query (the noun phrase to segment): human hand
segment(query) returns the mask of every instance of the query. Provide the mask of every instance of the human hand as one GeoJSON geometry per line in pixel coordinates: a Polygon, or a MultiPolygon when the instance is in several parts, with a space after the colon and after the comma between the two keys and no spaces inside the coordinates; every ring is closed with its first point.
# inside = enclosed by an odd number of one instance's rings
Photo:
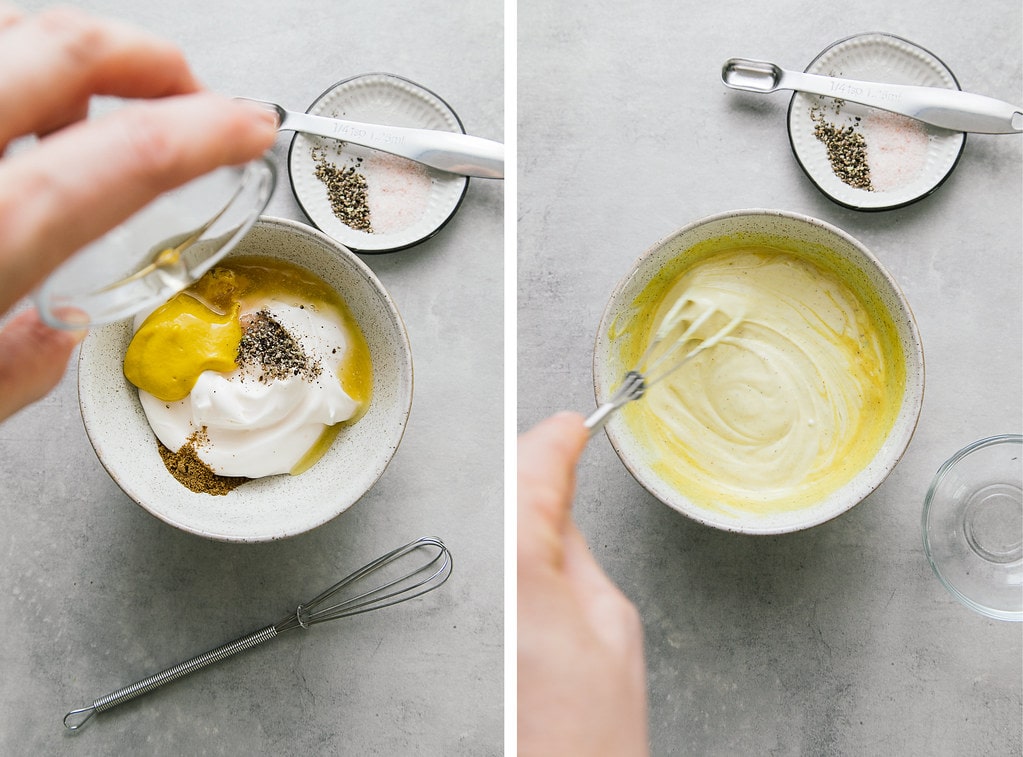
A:
{"type": "Polygon", "coordinates": [[[618,757],[647,754],[646,690],[640,618],[635,608],[599,567],[570,516],[575,484],[575,468],[588,437],[581,415],[564,413],[545,420],[518,438],[518,749],[520,755],[614,755],[618,757]]]}
{"type": "MultiPolygon", "coordinates": [[[[0,0],[0,139],[0,156],[16,137],[38,134],[38,143],[0,160],[0,314],[5,313],[71,254],[118,224],[162,193],[222,165],[239,164],[259,156],[273,144],[277,129],[272,114],[255,105],[204,92],[176,47],[139,29],[65,8],[29,16],[0,0]],[[102,118],[85,119],[92,95],[109,95],[139,100],[102,118]]],[[[43,326],[33,309],[14,316],[0,333],[0,420],[45,395],[59,381],[71,352],[84,333],[62,332],[43,326]]]]}

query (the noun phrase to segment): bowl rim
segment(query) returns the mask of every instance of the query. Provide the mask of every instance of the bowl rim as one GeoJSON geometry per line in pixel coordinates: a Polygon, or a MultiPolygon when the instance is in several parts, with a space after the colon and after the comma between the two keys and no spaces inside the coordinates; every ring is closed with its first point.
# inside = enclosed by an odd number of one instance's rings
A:
{"type": "MultiPolygon", "coordinates": [[[[387,441],[388,453],[376,463],[362,491],[346,497],[333,499],[334,507],[326,509],[315,518],[303,523],[301,528],[269,529],[246,534],[230,533],[190,524],[147,501],[138,486],[123,478],[123,471],[115,470],[97,445],[95,419],[86,407],[88,402],[83,393],[83,366],[88,359],[88,351],[84,348],[79,351],[77,385],[80,413],[91,445],[102,466],[122,491],[135,503],[157,519],[181,531],[216,541],[238,543],[261,543],[299,536],[326,524],[349,509],[373,488],[393,460],[406,431],[414,395],[414,369],[408,331],[395,303],[376,275],[355,253],[336,240],[310,225],[292,219],[261,215],[252,228],[283,229],[323,245],[325,251],[341,252],[340,256],[350,265],[354,274],[369,285],[392,321],[398,337],[398,358],[403,371],[407,371],[407,392],[399,393],[396,414],[401,420],[399,427],[387,441]]],[[[112,328],[121,325],[122,321],[103,327],[112,328]]],[[[137,393],[133,401],[138,402],[137,393]]]]}
{"type": "Polygon", "coordinates": [[[648,493],[672,509],[704,525],[726,531],[751,535],[774,535],[801,531],[831,520],[847,512],[877,489],[902,460],[916,430],[922,409],[926,369],[923,348],[918,326],[908,300],[892,274],[866,246],[848,233],[828,222],[798,212],[764,208],[747,208],[719,212],[697,219],[662,237],[634,260],[625,274],[615,284],[602,313],[594,342],[592,366],[594,398],[598,406],[604,399],[601,394],[602,356],[600,348],[624,292],[639,275],[647,261],[675,240],[700,228],[723,221],[769,217],[780,218],[790,223],[805,224],[837,237],[851,247],[889,288],[903,314],[889,311],[895,321],[903,320],[908,344],[900,338],[906,364],[906,375],[902,404],[889,435],[861,473],[838,489],[826,502],[855,487],[855,492],[843,506],[826,508],[816,505],[791,511],[787,520],[777,524],[740,522],[733,518],[722,518],[709,509],[699,507],[686,496],[661,483],[655,475],[646,473],[638,462],[631,459],[623,442],[623,425],[616,413],[603,428],[614,451],[630,474],[648,493]],[[814,515],[796,523],[791,513],[810,513],[814,515]],[[863,481],[864,471],[877,468],[863,481]],[[878,467],[884,452],[887,456],[878,467]]]}

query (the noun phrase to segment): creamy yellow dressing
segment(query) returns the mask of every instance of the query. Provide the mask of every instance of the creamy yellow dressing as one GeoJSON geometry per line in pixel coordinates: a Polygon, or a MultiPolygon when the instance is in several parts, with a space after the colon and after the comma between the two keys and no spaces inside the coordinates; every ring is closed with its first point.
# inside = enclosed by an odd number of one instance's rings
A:
{"type": "MultiPolygon", "coordinates": [[[[625,419],[650,450],[658,475],[694,501],[718,509],[765,513],[796,509],[819,500],[843,485],[874,456],[895,420],[901,401],[905,373],[904,360],[889,313],[865,279],[825,250],[797,251],[757,243],[723,244],[719,240],[686,258],[690,266],[657,278],[642,292],[619,336],[623,365],[634,365],[673,306],[683,296],[693,300],[692,310],[715,306],[731,316],[741,311],[745,320],[718,345],[701,353],[625,409],[625,419]]],[[[701,329],[707,337],[728,319],[716,316],[701,329]]]]}

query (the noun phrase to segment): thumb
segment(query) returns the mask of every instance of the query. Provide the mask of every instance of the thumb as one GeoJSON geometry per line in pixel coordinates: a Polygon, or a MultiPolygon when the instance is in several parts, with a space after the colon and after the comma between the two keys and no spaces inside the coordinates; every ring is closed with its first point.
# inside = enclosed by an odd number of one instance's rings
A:
{"type": "Polygon", "coordinates": [[[562,564],[564,535],[570,520],[571,506],[575,488],[575,468],[588,439],[588,433],[579,414],[565,412],[548,418],[520,436],[518,442],[518,473],[517,477],[520,548],[553,552],[539,556],[554,564],[562,564]]]}
{"type": "Polygon", "coordinates": [[[72,351],[85,335],[85,331],[62,331],[50,328],[41,322],[36,311],[32,309],[22,312],[11,319],[0,332],[0,422],[27,405],[45,396],[61,379],[72,351]]]}

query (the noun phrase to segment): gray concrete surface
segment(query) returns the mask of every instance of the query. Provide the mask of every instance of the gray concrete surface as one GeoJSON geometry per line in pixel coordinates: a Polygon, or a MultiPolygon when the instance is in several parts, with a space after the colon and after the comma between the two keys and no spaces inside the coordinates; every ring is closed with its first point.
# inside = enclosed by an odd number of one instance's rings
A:
{"type": "MultiPolygon", "coordinates": [[[[125,496],[99,465],[79,416],[74,364],[54,394],[0,426],[0,755],[230,755],[265,754],[496,755],[503,750],[502,442],[503,342],[503,183],[473,180],[457,217],[432,240],[407,252],[363,258],[389,290],[406,322],[415,361],[415,399],[406,435],[392,463],[376,486],[346,514],[306,535],[277,543],[251,546],[218,543],[184,534],[154,519],[125,496]],[[455,574],[442,590],[413,603],[286,636],[98,718],[75,737],[60,724],[65,711],[275,620],[350,570],[393,547],[426,533],[443,537],[455,554],[455,574]]],[[[503,141],[503,7],[497,0],[462,5],[456,24],[447,3],[201,2],[144,3],[98,0],[76,4],[98,13],[124,18],[178,42],[207,86],[227,94],[267,98],[301,111],[335,80],[382,70],[415,80],[445,98],[472,133],[503,141]]],[[[285,175],[268,213],[304,221],[285,175]]],[[[281,136],[273,154],[283,169],[290,136],[281,136]]],[[[19,5],[32,11],[45,4],[28,0],[19,5]]]]}
{"type": "MultiPolygon", "coordinates": [[[[903,462],[878,491],[846,516],[801,534],[763,538],[734,537],[693,524],[655,501],[631,479],[603,438],[592,442],[582,465],[577,514],[600,562],[642,610],[645,627],[654,754],[903,755],[1021,754],[1021,633],[1018,625],[987,620],[956,604],[933,576],[922,553],[919,523],[923,495],[936,467],[957,448],[981,436],[1021,430],[1021,146],[1018,137],[971,136],[957,171],[932,197],[906,209],[865,215],[835,206],[812,187],[792,159],[784,129],[786,94],[762,98],[725,91],[717,77],[724,58],[747,54],[799,68],[835,39],[863,31],[891,31],[929,48],[950,66],[965,89],[1021,101],[1021,7],[1013,0],[978,5],[870,0],[839,7],[792,0],[773,3],[546,3],[518,0],[519,216],[518,409],[521,428],[560,408],[590,409],[590,349],[604,301],[633,258],[665,234],[703,215],[740,207],[776,207],[818,216],[862,239],[892,271],[913,303],[928,357],[927,392],[920,426],[903,462]]],[[[394,297],[407,323],[416,363],[416,394],[408,431],[395,459],[375,488],[347,514],[307,535],[267,546],[224,545],[183,534],[153,519],[124,496],[96,460],[78,416],[74,365],[53,395],[0,425],[0,754],[500,754],[503,746],[502,602],[502,184],[474,180],[457,218],[434,239],[406,253],[365,258],[394,297]],[[59,720],[68,709],[275,619],[298,599],[356,563],[423,532],[447,539],[459,561],[451,583],[420,603],[287,637],[103,716],[75,738],[65,734],[59,720]]],[[[133,21],[178,41],[210,87],[302,108],[337,78],[380,70],[406,75],[444,96],[475,134],[503,138],[502,4],[382,3],[135,3],[99,0],[78,5],[133,21]]],[[[280,186],[269,211],[303,220],[287,186],[280,186]]],[[[273,152],[283,166],[286,139],[273,152]]]]}
{"type": "Polygon", "coordinates": [[[968,5],[951,2],[865,0],[842,4],[784,0],[771,3],[549,2],[519,0],[518,73],[519,206],[518,409],[522,429],[560,408],[588,412],[593,406],[590,359],[599,318],[611,290],[635,257],[664,236],[695,219],[732,208],[765,207],[801,212],[831,222],[863,241],[895,275],[915,310],[927,358],[927,387],[919,428],[902,462],[881,488],[845,516],[802,533],[763,539],[729,535],[693,523],[653,499],[631,478],[603,436],[591,441],[580,471],[577,517],[599,561],[638,606],[645,623],[652,748],[656,755],[1019,755],[1021,751],[1021,626],[987,619],[957,604],[934,577],[922,551],[920,521],[923,498],[936,468],[957,449],[978,438],[1021,430],[1021,254],[1023,250],[1020,137],[970,135],[958,169],[933,196],[902,210],[869,214],[842,209],[820,194],[803,175],[791,154],[784,125],[789,95],[755,96],[726,90],[719,81],[721,63],[733,56],[761,58],[800,70],[829,43],[859,32],[887,31],[914,41],[944,59],[965,89],[1016,102],[1023,101],[1021,6],[1017,0],[968,5]]]}

